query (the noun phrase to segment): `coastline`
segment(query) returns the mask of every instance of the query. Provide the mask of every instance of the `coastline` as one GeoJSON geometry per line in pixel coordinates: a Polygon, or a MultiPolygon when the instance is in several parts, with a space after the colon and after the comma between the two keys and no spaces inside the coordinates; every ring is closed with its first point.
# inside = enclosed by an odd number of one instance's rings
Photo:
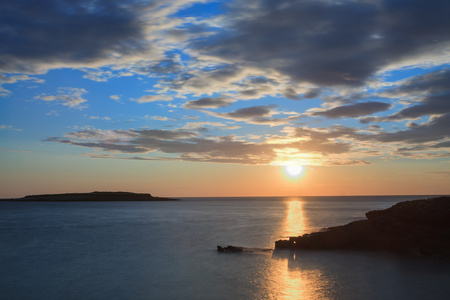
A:
{"type": "Polygon", "coordinates": [[[345,250],[368,251],[379,251],[428,257],[432,256],[450,259],[450,196],[400,202],[386,209],[366,212],[366,219],[356,221],[343,225],[326,228],[320,231],[306,234],[296,237],[291,237],[287,240],[279,240],[275,242],[275,249],[308,250],[345,250]]]}

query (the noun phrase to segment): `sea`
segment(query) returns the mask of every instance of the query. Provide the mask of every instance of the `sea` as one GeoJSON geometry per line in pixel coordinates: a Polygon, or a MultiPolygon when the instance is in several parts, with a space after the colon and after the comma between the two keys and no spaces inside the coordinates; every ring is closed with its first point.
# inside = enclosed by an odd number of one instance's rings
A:
{"type": "Polygon", "coordinates": [[[428,196],[353,196],[349,197],[280,197],[226,198],[184,198],[180,201],[164,202],[0,202],[0,300],[37,299],[118,299],[345,299],[406,299],[450,299],[450,262],[430,258],[404,257],[383,253],[340,251],[308,251],[274,250],[274,241],[365,218],[365,212],[387,208],[400,201],[428,198],[428,196]],[[218,253],[217,245],[226,246],[231,245],[245,247],[242,253],[218,253]]]}

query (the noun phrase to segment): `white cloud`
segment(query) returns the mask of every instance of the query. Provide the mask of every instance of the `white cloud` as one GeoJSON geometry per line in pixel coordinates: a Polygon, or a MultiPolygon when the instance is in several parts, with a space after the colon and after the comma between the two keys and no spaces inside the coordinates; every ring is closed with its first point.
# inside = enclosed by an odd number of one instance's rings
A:
{"type": "Polygon", "coordinates": [[[173,99],[173,97],[168,95],[145,95],[147,96],[143,96],[137,99],[130,99],[138,103],[161,102],[159,101],[172,101],[173,99]]]}
{"type": "Polygon", "coordinates": [[[87,100],[83,98],[84,93],[85,94],[89,92],[82,88],[62,87],[57,89],[57,94],[43,94],[33,97],[36,99],[46,102],[53,102],[67,106],[71,108],[79,109],[83,109],[87,107],[87,105],[83,104],[87,102],[87,100]]]}
{"type": "Polygon", "coordinates": [[[154,120],[164,121],[168,121],[169,119],[169,118],[162,116],[151,116],[153,117],[149,117],[154,120]]]}

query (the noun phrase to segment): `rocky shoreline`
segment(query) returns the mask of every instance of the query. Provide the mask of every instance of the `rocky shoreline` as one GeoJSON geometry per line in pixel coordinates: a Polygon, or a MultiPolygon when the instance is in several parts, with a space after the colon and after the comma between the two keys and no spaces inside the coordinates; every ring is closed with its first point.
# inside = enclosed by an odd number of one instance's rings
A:
{"type": "Polygon", "coordinates": [[[275,242],[275,249],[299,249],[322,250],[351,250],[382,251],[400,254],[410,254],[418,256],[430,256],[450,259],[450,197],[444,197],[400,202],[387,209],[367,212],[366,215],[367,219],[353,222],[342,226],[331,227],[320,231],[296,237],[291,237],[287,240],[279,240],[275,242]]]}
{"type": "Polygon", "coordinates": [[[101,201],[179,201],[179,199],[159,197],[152,196],[151,194],[145,193],[116,192],[100,192],[96,191],[91,193],[76,193],[54,194],[32,195],[26,196],[22,198],[8,199],[0,199],[3,201],[32,202],[78,202],[101,201]]]}

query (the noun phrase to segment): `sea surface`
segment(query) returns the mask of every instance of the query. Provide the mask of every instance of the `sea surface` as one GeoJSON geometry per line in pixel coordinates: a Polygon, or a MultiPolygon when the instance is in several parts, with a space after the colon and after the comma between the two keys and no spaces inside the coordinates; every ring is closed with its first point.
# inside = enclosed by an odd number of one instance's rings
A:
{"type": "Polygon", "coordinates": [[[188,198],[174,202],[75,202],[69,203],[47,202],[0,202],[0,299],[109,299],[384,299],[450,299],[450,263],[429,259],[395,256],[390,254],[343,251],[306,251],[274,250],[274,241],[365,218],[364,213],[371,210],[387,208],[400,201],[427,198],[423,196],[380,196],[376,197],[278,197],[256,198],[188,198]],[[233,245],[247,247],[243,253],[217,253],[216,245],[233,245]]]}

